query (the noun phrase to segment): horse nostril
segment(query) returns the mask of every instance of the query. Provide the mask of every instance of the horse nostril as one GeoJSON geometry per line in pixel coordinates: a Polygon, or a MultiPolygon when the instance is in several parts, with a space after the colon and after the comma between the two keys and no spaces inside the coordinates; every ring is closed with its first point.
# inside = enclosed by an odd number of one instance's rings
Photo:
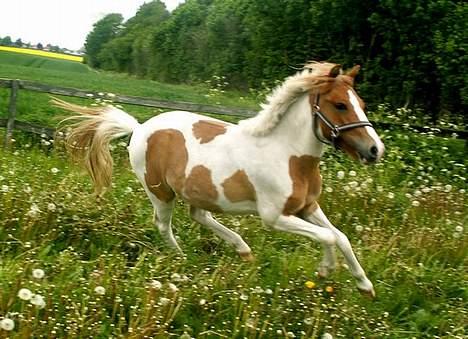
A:
{"type": "Polygon", "coordinates": [[[378,153],[378,149],[376,145],[374,145],[370,148],[369,152],[370,150],[370,153],[373,157],[377,157],[378,153]]]}

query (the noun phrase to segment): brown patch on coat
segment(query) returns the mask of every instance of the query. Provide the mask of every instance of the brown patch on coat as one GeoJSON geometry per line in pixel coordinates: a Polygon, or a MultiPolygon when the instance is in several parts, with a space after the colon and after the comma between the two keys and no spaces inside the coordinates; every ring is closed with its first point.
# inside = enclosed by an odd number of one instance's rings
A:
{"type": "Polygon", "coordinates": [[[192,130],[194,135],[196,139],[199,139],[201,144],[207,143],[211,141],[218,136],[223,134],[226,132],[226,128],[227,124],[219,121],[205,120],[201,120],[194,124],[192,130]]]}
{"type": "Polygon", "coordinates": [[[295,156],[291,156],[289,160],[289,174],[292,180],[293,188],[293,192],[288,198],[283,209],[283,215],[299,215],[303,212],[316,208],[316,202],[321,192],[321,177],[319,169],[319,158],[308,155],[304,155],[299,157],[295,156]]]}
{"type": "Polygon", "coordinates": [[[256,197],[255,190],[246,173],[242,170],[237,170],[234,174],[225,180],[222,184],[226,198],[232,202],[251,201],[255,201],[256,197]]]}
{"type": "Polygon", "coordinates": [[[185,170],[188,160],[188,153],[185,144],[185,139],[183,135],[180,131],[173,129],[165,129],[154,132],[147,140],[145,182],[151,192],[160,200],[165,202],[169,202],[173,200],[175,196],[175,192],[180,193],[184,184],[185,176],[185,170]]]}
{"type": "Polygon", "coordinates": [[[212,181],[210,169],[202,165],[198,165],[193,167],[185,182],[185,186],[183,192],[183,197],[193,206],[206,210],[214,212],[220,212],[221,208],[215,203],[218,197],[218,193],[215,186],[212,181]]]}

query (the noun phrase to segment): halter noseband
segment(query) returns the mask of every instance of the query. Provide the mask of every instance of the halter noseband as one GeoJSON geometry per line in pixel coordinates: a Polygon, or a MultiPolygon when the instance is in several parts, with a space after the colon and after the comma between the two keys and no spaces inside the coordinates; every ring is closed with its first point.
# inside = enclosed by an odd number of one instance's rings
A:
{"type": "Polygon", "coordinates": [[[336,125],[329,120],[320,110],[319,99],[320,101],[320,94],[317,94],[315,103],[313,106],[312,114],[313,116],[313,127],[314,133],[317,139],[321,142],[325,144],[331,145],[336,149],[336,141],[340,136],[341,132],[357,128],[368,126],[373,128],[373,125],[368,121],[360,121],[348,123],[341,125],[336,125]],[[320,136],[319,130],[318,118],[330,129],[331,140],[329,140],[324,137],[320,136]]]}

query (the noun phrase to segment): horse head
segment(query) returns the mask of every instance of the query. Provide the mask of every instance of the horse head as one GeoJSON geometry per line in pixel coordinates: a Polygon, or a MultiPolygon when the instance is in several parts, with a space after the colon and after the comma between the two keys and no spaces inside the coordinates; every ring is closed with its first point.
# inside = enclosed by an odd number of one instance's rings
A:
{"type": "Polygon", "coordinates": [[[337,148],[342,150],[353,158],[367,164],[375,163],[381,159],[384,151],[384,145],[364,112],[365,106],[363,100],[359,97],[354,88],[354,80],[361,67],[357,65],[347,71],[343,71],[340,65],[334,65],[323,78],[322,85],[314,89],[310,90],[309,95],[314,122],[313,126],[315,135],[317,139],[325,143],[330,144],[337,148]]]}

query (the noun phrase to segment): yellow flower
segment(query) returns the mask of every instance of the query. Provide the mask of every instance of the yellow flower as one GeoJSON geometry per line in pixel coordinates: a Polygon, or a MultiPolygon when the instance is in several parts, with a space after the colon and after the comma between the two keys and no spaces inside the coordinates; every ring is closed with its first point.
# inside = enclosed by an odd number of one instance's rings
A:
{"type": "Polygon", "coordinates": [[[306,281],[305,284],[306,287],[310,289],[314,288],[316,285],[313,281],[306,281]]]}
{"type": "Polygon", "coordinates": [[[333,287],[331,286],[326,286],[325,291],[329,293],[333,293],[334,291],[333,287]]]}

